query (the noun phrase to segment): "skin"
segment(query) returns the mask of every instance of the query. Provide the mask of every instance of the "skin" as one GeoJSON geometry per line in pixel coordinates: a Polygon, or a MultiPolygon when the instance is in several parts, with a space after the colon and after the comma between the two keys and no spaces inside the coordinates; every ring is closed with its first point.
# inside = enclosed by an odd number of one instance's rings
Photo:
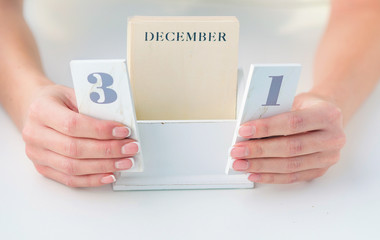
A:
{"type": "Polygon", "coordinates": [[[370,93],[380,78],[380,69],[378,64],[380,60],[380,1],[376,0],[332,0],[330,20],[315,57],[314,76],[314,85],[310,91],[296,96],[292,111],[266,119],[261,119],[243,124],[239,131],[240,136],[252,139],[236,144],[230,154],[237,159],[233,165],[234,169],[250,173],[249,177],[251,181],[262,183],[289,183],[312,180],[325,174],[328,169],[340,160],[340,152],[345,142],[344,127],[355,112],[370,93]]]}
{"type": "MultiPolygon", "coordinates": [[[[330,20],[315,57],[314,84],[311,90],[296,96],[292,111],[287,113],[246,123],[241,126],[239,134],[248,140],[235,145],[230,154],[237,160],[233,166],[236,170],[250,173],[249,180],[262,183],[289,183],[301,181],[308,181],[321,176],[340,159],[340,152],[345,142],[344,126],[370,93],[380,78],[380,68],[376,65],[380,59],[380,2],[376,0],[332,0],[332,8],[330,20]]],[[[79,114],[76,105],[73,89],[55,84],[45,76],[34,39],[22,16],[22,0],[0,0],[0,99],[1,103],[23,135],[27,155],[32,161],[37,171],[44,176],[71,187],[94,187],[114,182],[113,172],[132,167],[131,159],[139,149],[133,139],[129,139],[129,129],[117,122],[98,120],[79,114]]]]}
{"type": "Polygon", "coordinates": [[[131,158],[137,153],[138,147],[133,139],[128,139],[129,129],[117,122],[96,120],[78,113],[73,89],[57,85],[50,81],[43,72],[38,51],[32,35],[22,15],[22,0],[0,0],[0,70],[2,74],[0,81],[0,101],[16,125],[22,133],[26,148],[26,154],[32,161],[37,171],[44,176],[71,187],[92,187],[111,183],[115,180],[113,172],[130,168],[132,164],[131,158]]]}

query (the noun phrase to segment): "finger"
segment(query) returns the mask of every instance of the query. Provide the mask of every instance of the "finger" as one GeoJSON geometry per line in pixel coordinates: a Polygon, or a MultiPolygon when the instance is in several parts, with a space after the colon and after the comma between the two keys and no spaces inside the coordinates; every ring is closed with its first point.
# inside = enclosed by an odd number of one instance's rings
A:
{"type": "Polygon", "coordinates": [[[60,172],[52,168],[44,166],[38,165],[36,164],[35,166],[38,172],[44,176],[51,179],[70,187],[94,187],[101,186],[107,184],[112,183],[116,181],[115,177],[112,173],[100,174],[96,174],[81,176],[70,176],[60,172]]]}
{"type": "Polygon", "coordinates": [[[39,107],[44,111],[38,111],[38,119],[47,126],[56,130],[68,136],[84,138],[103,139],[121,139],[129,137],[131,134],[131,129],[117,122],[97,119],[75,112],[68,108],[68,107],[57,101],[44,101],[39,107]]]}
{"type": "Polygon", "coordinates": [[[46,128],[41,128],[37,136],[34,136],[32,141],[34,145],[50,150],[58,154],[68,157],[78,159],[89,159],[94,158],[98,159],[107,158],[120,158],[131,157],[137,154],[140,149],[139,143],[132,139],[110,140],[101,140],[80,138],[70,137],[62,134],[52,129],[46,128]]]}
{"type": "Polygon", "coordinates": [[[236,144],[231,148],[230,153],[231,157],[237,159],[257,158],[272,157],[291,157],[310,154],[313,153],[333,150],[342,148],[345,142],[344,135],[339,132],[335,133],[332,133],[328,131],[316,131],[296,135],[276,137],[264,139],[259,139],[240,142],[236,144]]]}
{"type": "Polygon", "coordinates": [[[248,180],[252,181],[253,182],[271,184],[286,184],[305,181],[309,181],[324,175],[327,170],[327,168],[324,168],[320,169],[315,169],[298,172],[292,173],[253,173],[249,175],[248,180]]]}
{"type": "Polygon", "coordinates": [[[249,159],[236,160],[233,164],[234,171],[252,172],[257,173],[289,173],[302,171],[311,169],[322,168],[327,168],[331,166],[337,162],[340,157],[339,151],[330,151],[332,152],[317,153],[306,155],[288,158],[271,158],[249,159]]]}
{"type": "Polygon", "coordinates": [[[55,153],[48,150],[44,150],[39,150],[28,151],[28,156],[33,162],[38,164],[44,166],[50,167],[58,171],[67,175],[83,175],[114,172],[129,169],[133,166],[134,162],[133,158],[113,159],[81,159],[81,160],[69,158],[55,153]]]}
{"type": "Polygon", "coordinates": [[[281,114],[268,118],[251,121],[243,124],[239,130],[239,136],[246,138],[261,138],[273,136],[281,136],[290,135],[317,130],[324,129],[338,124],[341,112],[336,108],[326,104],[319,104],[302,110],[298,110],[281,114]],[[334,124],[335,120],[337,124],[334,124]]]}

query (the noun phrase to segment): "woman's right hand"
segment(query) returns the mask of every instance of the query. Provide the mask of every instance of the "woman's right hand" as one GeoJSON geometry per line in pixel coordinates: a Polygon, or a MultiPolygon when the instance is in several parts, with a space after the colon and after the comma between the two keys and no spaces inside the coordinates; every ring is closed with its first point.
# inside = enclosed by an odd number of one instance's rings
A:
{"type": "Polygon", "coordinates": [[[114,182],[115,178],[112,172],[129,169],[133,166],[133,157],[139,150],[139,145],[135,140],[126,138],[131,135],[129,128],[117,122],[95,119],[78,113],[73,89],[58,85],[49,85],[40,88],[29,104],[28,111],[24,120],[22,133],[26,146],[26,154],[33,162],[37,171],[44,176],[71,187],[94,187],[114,182]]]}

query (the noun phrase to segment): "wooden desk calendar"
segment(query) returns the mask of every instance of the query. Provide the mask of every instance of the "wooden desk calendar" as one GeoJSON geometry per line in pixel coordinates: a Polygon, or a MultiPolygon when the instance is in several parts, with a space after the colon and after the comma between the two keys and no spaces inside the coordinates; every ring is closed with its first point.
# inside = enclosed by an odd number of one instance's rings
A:
{"type": "Polygon", "coordinates": [[[70,63],[79,112],[88,115],[102,119],[119,121],[129,126],[132,130],[132,138],[136,139],[141,145],[141,152],[135,156],[134,166],[129,170],[116,173],[117,180],[113,185],[113,190],[154,190],[177,189],[210,189],[233,188],[253,188],[254,184],[247,179],[247,174],[233,171],[231,167],[233,160],[229,158],[229,149],[234,143],[243,140],[236,134],[241,123],[251,120],[268,117],[290,110],[296,90],[301,68],[300,65],[251,65],[250,71],[246,85],[240,111],[236,120],[159,120],[137,121],[131,91],[125,60],[77,60],[70,63]]]}

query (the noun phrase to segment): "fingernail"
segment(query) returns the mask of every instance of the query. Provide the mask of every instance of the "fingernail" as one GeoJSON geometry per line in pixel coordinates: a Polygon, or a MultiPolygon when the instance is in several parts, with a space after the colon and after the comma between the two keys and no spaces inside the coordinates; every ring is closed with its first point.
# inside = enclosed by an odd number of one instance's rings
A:
{"type": "Polygon", "coordinates": [[[237,171],[244,171],[248,169],[249,167],[249,162],[246,160],[238,160],[234,161],[233,165],[233,169],[237,171]]]}
{"type": "Polygon", "coordinates": [[[260,174],[256,174],[255,173],[251,174],[248,178],[248,180],[249,180],[253,182],[259,182],[261,179],[261,175],[260,174]]]}
{"type": "Polygon", "coordinates": [[[239,158],[248,156],[249,152],[248,153],[248,148],[246,147],[231,147],[230,149],[230,153],[231,157],[235,158],[239,158]]]}
{"type": "Polygon", "coordinates": [[[132,142],[125,144],[122,148],[121,150],[122,154],[134,155],[138,153],[140,149],[140,144],[137,142],[132,142]]]}
{"type": "Polygon", "coordinates": [[[112,130],[112,134],[114,137],[121,138],[126,138],[130,136],[131,134],[131,129],[128,127],[124,126],[122,127],[116,127],[112,130]]]}
{"type": "Polygon", "coordinates": [[[251,137],[255,134],[256,130],[257,129],[253,126],[241,126],[239,129],[238,133],[240,137],[246,137],[244,138],[251,137]]]}
{"type": "Polygon", "coordinates": [[[134,162],[133,158],[126,158],[128,159],[120,160],[115,162],[115,168],[118,169],[124,170],[132,168],[134,164],[134,162]]]}
{"type": "Polygon", "coordinates": [[[109,175],[107,176],[102,178],[101,181],[102,183],[107,184],[112,183],[116,181],[116,179],[114,175],[109,175]]]}

